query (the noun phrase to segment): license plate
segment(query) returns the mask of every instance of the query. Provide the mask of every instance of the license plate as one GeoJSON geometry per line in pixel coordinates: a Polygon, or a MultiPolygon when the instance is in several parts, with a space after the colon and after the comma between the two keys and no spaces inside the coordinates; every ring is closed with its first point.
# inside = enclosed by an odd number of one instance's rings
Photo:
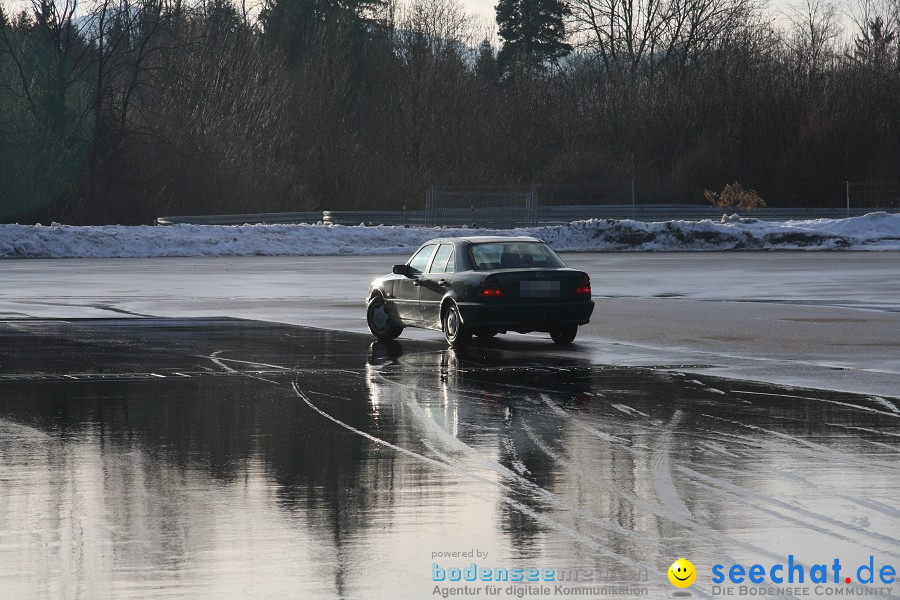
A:
{"type": "Polygon", "coordinates": [[[559,281],[522,281],[520,284],[520,297],[559,297],[560,293],[560,288],[559,281]]]}

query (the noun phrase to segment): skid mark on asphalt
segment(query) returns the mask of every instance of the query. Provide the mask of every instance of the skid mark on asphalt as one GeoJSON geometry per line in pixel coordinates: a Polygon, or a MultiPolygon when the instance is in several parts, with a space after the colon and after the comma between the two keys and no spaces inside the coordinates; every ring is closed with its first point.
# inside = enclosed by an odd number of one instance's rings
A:
{"type": "Polygon", "coordinates": [[[693,519],[692,514],[681,498],[674,484],[670,455],[672,451],[671,445],[675,430],[683,416],[682,410],[675,410],[671,420],[661,432],[661,441],[651,460],[654,486],[658,496],[663,505],[672,513],[687,519],[693,519]]]}
{"type": "MultiPolygon", "coordinates": [[[[575,420],[578,426],[597,438],[607,443],[627,445],[629,441],[623,438],[611,434],[589,425],[584,424],[579,420],[575,420]]],[[[557,415],[568,419],[572,419],[571,415],[566,411],[550,399],[549,395],[541,393],[540,396],[545,405],[557,415]]]]}
{"type": "Polygon", "coordinates": [[[515,483],[548,503],[585,519],[593,524],[626,537],[644,537],[612,521],[599,518],[578,506],[574,505],[496,461],[484,458],[478,451],[460,440],[435,421],[433,416],[422,409],[421,405],[416,400],[415,395],[420,388],[393,381],[378,373],[379,377],[384,383],[405,388],[414,398],[409,399],[406,394],[402,394],[403,402],[420,427],[424,430],[429,440],[439,442],[447,449],[465,456],[479,465],[515,483]]]}
{"type": "MultiPolygon", "coordinates": [[[[443,461],[435,459],[391,443],[356,428],[330,415],[312,403],[295,380],[292,384],[293,392],[312,410],[341,427],[355,434],[366,438],[375,443],[404,454],[438,468],[448,470],[456,474],[477,480],[487,485],[505,487],[499,482],[479,475],[459,465],[458,461],[435,450],[443,461]]],[[[589,536],[572,529],[509,497],[504,495],[499,500],[537,521],[573,539],[590,547],[598,553],[613,559],[626,566],[643,570],[652,575],[659,581],[663,581],[667,576],[651,565],[646,564],[616,552],[589,536]]],[[[699,588],[695,590],[700,596],[711,598],[710,594],[699,588]]]]}
{"type": "MultiPolygon", "coordinates": [[[[695,485],[700,485],[712,493],[717,493],[734,502],[784,521],[799,525],[809,531],[814,531],[850,543],[859,543],[859,540],[855,540],[835,530],[834,527],[850,530],[859,535],[887,543],[889,548],[896,545],[896,538],[870,531],[857,525],[836,520],[828,516],[811,511],[801,506],[788,503],[734,484],[723,479],[704,474],[684,466],[678,466],[677,470],[691,478],[695,485]],[[828,524],[831,528],[816,524],[815,521],[828,524]],[[778,509],[768,508],[764,504],[778,509]]],[[[884,553],[900,558],[900,555],[889,549],[883,549],[884,553]]]]}
{"type": "MultiPolygon", "coordinates": [[[[850,408],[857,410],[866,411],[895,418],[900,418],[900,411],[892,403],[880,398],[883,402],[878,402],[884,406],[890,405],[894,409],[889,412],[870,407],[844,402],[814,397],[785,394],[780,394],[768,392],[760,392],[741,390],[734,390],[733,393],[788,398],[799,399],[833,404],[850,408]]],[[[876,397],[869,397],[869,399],[874,401],[876,397]]]]}
{"type": "MultiPolygon", "coordinates": [[[[893,475],[896,471],[900,470],[900,466],[876,460],[872,457],[860,458],[850,454],[836,450],[827,446],[806,440],[800,437],[731,419],[727,419],[704,413],[701,416],[726,422],[755,431],[765,433],[791,443],[806,447],[802,448],[791,447],[791,452],[801,454],[808,458],[820,461],[825,455],[833,460],[865,468],[869,470],[876,468],[889,472],[893,475]]],[[[746,438],[749,443],[759,444],[759,448],[767,448],[767,445],[752,438],[746,438]]]]}

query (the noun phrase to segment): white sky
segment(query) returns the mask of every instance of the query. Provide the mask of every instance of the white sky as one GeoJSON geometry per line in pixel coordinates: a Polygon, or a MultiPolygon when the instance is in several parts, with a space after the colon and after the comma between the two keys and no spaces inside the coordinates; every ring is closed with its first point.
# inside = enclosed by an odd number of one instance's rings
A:
{"type": "MultiPolygon", "coordinates": [[[[498,0],[460,0],[471,18],[475,30],[479,32],[491,32],[496,37],[495,6],[498,0]]],[[[784,27],[789,26],[789,19],[785,16],[795,10],[802,10],[806,4],[806,0],[769,0],[767,11],[771,18],[778,24],[784,27]]],[[[852,39],[855,27],[850,15],[863,0],[832,0],[839,10],[839,21],[843,29],[843,37],[847,40],[852,39]]],[[[32,3],[28,0],[0,0],[0,4],[8,15],[14,16],[32,3]]],[[[87,6],[91,0],[77,0],[79,5],[87,6]]],[[[494,38],[495,43],[499,43],[499,39],[494,38]]],[[[415,0],[400,0],[406,2],[415,0]]]]}
{"type": "Polygon", "coordinates": [[[467,9],[473,16],[482,17],[488,22],[493,24],[495,21],[495,10],[496,0],[464,0],[467,9]]]}

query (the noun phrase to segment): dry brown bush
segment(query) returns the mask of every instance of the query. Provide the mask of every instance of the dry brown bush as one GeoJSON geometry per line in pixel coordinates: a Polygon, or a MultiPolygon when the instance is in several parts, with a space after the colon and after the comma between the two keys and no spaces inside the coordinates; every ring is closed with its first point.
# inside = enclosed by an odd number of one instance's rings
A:
{"type": "Polygon", "coordinates": [[[704,191],[704,195],[708,202],[714,206],[721,208],[731,208],[742,211],[750,211],[767,207],[766,203],[762,197],[753,189],[745,190],[740,183],[736,182],[733,184],[726,184],[721,193],[716,193],[708,189],[704,191]]]}

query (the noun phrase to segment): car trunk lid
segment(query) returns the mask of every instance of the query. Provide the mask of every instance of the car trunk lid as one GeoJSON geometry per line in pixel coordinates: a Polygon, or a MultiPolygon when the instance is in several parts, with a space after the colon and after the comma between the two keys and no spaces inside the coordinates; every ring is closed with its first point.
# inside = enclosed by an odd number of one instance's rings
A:
{"type": "Polygon", "coordinates": [[[576,298],[575,291],[584,277],[583,273],[574,270],[552,269],[516,269],[514,270],[498,270],[492,272],[492,276],[496,279],[508,300],[525,302],[542,301],[562,301],[576,298]]]}

